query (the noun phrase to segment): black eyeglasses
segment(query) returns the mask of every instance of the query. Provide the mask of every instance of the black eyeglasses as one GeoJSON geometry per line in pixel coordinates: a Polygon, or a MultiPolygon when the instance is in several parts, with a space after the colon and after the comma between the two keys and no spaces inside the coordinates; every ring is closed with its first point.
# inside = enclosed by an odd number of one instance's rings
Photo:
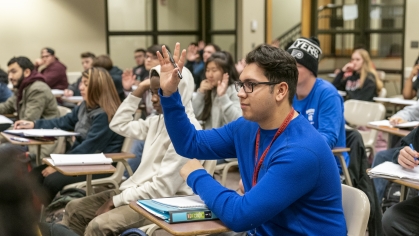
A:
{"type": "Polygon", "coordinates": [[[254,86],[261,84],[268,85],[273,85],[281,83],[279,82],[251,82],[245,81],[247,82],[236,81],[235,83],[234,81],[235,88],[238,93],[243,86],[245,93],[252,93],[254,88],[254,86]]]}

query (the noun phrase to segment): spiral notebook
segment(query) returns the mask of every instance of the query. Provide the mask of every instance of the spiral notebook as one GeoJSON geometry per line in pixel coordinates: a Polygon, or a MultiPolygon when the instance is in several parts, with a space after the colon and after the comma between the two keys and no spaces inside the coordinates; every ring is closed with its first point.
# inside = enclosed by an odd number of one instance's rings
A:
{"type": "Polygon", "coordinates": [[[198,195],[194,195],[192,196],[180,197],[164,198],[152,199],[152,201],[162,205],[164,205],[177,208],[204,208],[208,207],[205,204],[198,195]]]}

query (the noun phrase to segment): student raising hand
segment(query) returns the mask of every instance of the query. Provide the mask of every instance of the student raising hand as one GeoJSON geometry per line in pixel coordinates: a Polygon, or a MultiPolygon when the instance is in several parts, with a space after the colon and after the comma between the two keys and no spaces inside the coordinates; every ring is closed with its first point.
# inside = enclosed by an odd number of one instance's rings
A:
{"type": "Polygon", "coordinates": [[[178,76],[178,71],[181,72],[183,68],[185,62],[186,56],[186,50],[182,50],[180,55],[180,43],[176,43],[174,52],[173,56],[173,60],[176,64],[177,68],[175,68],[173,64],[169,58],[169,54],[165,46],[163,44],[162,48],[163,56],[158,51],[157,54],[161,67],[160,80],[160,84],[162,92],[164,96],[169,96],[173,94],[173,93],[177,91],[178,84],[180,83],[180,79],[178,76]]]}

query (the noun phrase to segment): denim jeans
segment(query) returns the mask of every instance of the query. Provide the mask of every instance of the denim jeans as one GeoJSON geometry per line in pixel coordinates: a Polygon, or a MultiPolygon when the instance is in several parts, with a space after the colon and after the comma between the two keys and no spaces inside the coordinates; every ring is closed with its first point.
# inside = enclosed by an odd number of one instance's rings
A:
{"type": "MultiPolygon", "coordinates": [[[[375,156],[372,164],[372,168],[386,161],[388,161],[392,162],[392,159],[394,154],[398,148],[392,148],[390,149],[378,152],[375,156]]],[[[373,183],[374,181],[375,188],[377,195],[379,205],[381,206],[382,200],[384,197],[386,186],[390,182],[386,180],[381,178],[373,178],[373,183]]]]}
{"type": "MultiPolygon", "coordinates": [[[[144,145],[145,141],[143,140],[134,140],[134,141],[133,145],[131,149],[131,153],[135,154],[135,158],[129,159],[127,161],[131,168],[133,172],[135,172],[140,164],[141,162],[144,145]]],[[[129,179],[129,175],[127,171],[125,169],[124,176],[129,179]]]]}

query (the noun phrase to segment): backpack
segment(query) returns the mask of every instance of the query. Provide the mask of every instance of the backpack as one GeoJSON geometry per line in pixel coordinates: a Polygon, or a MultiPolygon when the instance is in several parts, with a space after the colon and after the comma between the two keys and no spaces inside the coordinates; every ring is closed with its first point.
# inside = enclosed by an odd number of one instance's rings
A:
{"type": "Polygon", "coordinates": [[[70,200],[81,198],[86,196],[86,192],[82,189],[74,188],[70,188],[61,191],[59,196],[56,196],[53,200],[48,206],[45,210],[45,215],[46,217],[45,222],[50,223],[54,223],[62,221],[63,216],[65,211],[65,207],[70,200]]]}

